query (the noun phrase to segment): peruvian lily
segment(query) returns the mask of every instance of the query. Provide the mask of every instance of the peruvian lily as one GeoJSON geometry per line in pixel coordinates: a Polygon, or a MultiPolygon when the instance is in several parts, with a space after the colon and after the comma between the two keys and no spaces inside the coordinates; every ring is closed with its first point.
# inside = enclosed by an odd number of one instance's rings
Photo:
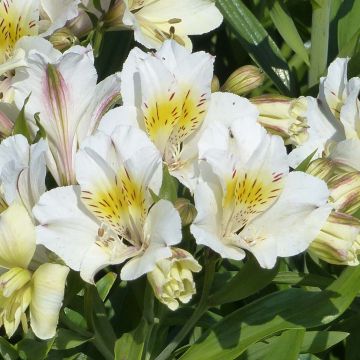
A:
{"type": "Polygon", "coordinates": [[[47,164],[50,171],[58,185],[76,184],[74,159],[76,152],[84,138],[92,133],[96,129],[101,116],[119,99],[120,83],[117,73],[97,84],[97,74],[94,65],[93,53],[90,48],[75,46],[63,54],[54,50],[49,54],[32,51],[28,58],[28,66],[17,70],[13,85],[15,89],[15,102],[20,109],[29,96],[25,109],[27,117],[31,123],[34,133],[38,130],[33,116],[38,113],[41,126],[45,130],[49,145],[47,164]]]}
{"type": "Polygon", "coordinates": [[[215,5],[215,0],[183,0],[179,1],[167,0],[116,0],[112,2],[109,0],[102,0],[98,1],[90,0],[81,0],[86,10],[94,15],[102,21],[105,27],[111,30],[122,29],[130,29],[134,30],[135,40],[146,47],[158,49],[164,41],[171,38],[175,40],[180,44],[191,50],[192,44],[188,35],[200,35],[208,32],[220,26],[222,22],[223,18],[220,12],[215,5]]]}
{"type": "Polygon", "coordinates": [[[154,269],[157,261],[172,256],[171,247],[181,241],[181,221],[178,213],[170,202],[163,200],[153,203],[149,188],[157,193],[160,187],[162,170],[161,157],[158,151],[142,131],[133,127],[119,126],[110,137],[101,131],[85,140],[76,157],[76,175],[79,185],[57,188],[45,193],[32,211],[40,224],[37,228],[37,241],[61,257],[69,267],[80,272],[81,277],[86,281],[91,283],[96,272],[111,264],[120,264],[127,261],[121,271],[121,278],[125,280],[133,280],[154,269]]]}
{"type": "Polygon", "coordinates": [[[17,67],[26,65],[25,55],[26,51],[23,49],[22,42],[18,41],[28,36],[33,37],[38,35],[47,36],[57,29],[62,27],[68,20],[76,16],[78,12],[77,8],[80,0],[21,0],[0,0],[0,75],[17,67]]]}
{"type": "Polygon", "coordinates": [[[25,208],[17,203],[14,203],[0,215],[0,269],[2,273],[0,277],[0,325],[4,327],[8,338],[13,335],[21,322],[23,329],[27,330],[28,322],[27,311],[29,307],[30,325],[36,336],[42,339],[48,339],[55,336],[59,313],[64,295],[65,281],[70,268],[58,264],[46,263],[34,267],[31,262],[36,249],[35,234],[35,228],[25,208]]]}
{"type": "Polygon", "coordinates": [[[360,78],[357,77],[347,80],[347,66],[349,59],[341,58],[337,58],[329,66],[327,76],[320,79],[320,87],[318,99],[308,97],[309,109],[307,114],[308,126],[308,137],[306,141],[289,154],[290,165],[295,168],[307,157],[314,152],[313,158],[317,158],[321,156],[328,143],[333,141],[338,142],[347,139],[360,139],[360,115],[359,111],[360,105],[358,98],[360,87],[360,78]]]}
{"type": "Polygon", "coordinates": [[[132,50],[124,65],[121,77],[122,83],[121,87],[124,106],[113,110],[105,116],[99,127],[102,131],[109,133],[120,124],[126,124],[138,127],[145,130],[149,137],[159,150],[172,175],[176,177],[185,185],[191,188],[196,178],[196,172],[194,160],[197,159],[197,144],[199,136],[204,127],[204,122],[211,94],[211,82],[213,74],[213,57],[203,52],[191,53],[174,41],[165,41],[161,49],[155,54],[147,54],[136,48],[132,50]]]}
{"type": "Polygon", "coordinates": [[[289,172],[289,168],[286,151],[283,141],[279,136],[269,134],[256,122],[258,115],[249,102],[232,94],[221,94],[223,100],[218,102],[219,107],[210,109],[208,116],[215,116],[219,121],[210,122],[199,143],[200,158],[204,160],[201,165],[202,176],[194,192],[195,203],[198,213],[191,227],[191,231],[198,244],[206,245],[225,258],[240,260],[245,256],[245,250],[252,252],[262,267],[271,268],[275,265],[277,257],[285,257],[295,255],[305,250],[318,233],[329,215],[331,208],[327,203],[329,192],[325,183],[321,180],[301,172],[289,172]],[[247,116],[241,115],[247,107],[247,116]]]}
{"type": "Polygon", "coordinates": [[[126,7],[123,19],[124,24],[134,29],[136,41],[149,48],[159,48],[164,40],[171,38],[175,39],[178,43],[191,49],[192,45],[188,35],[200,35],[208,32],[218,27],[222,22],[223,18],[220,12],[217,8],[214,0],[184,0],[180,1],[164,0],[124,0],[126,7]]]}

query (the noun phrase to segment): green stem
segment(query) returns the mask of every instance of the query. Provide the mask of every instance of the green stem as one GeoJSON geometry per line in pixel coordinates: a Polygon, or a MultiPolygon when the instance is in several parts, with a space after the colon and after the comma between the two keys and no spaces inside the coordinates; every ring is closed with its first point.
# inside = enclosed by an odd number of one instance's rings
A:
{"type": "Polygon", "coordinates": [[[312,24],[311,43],[309,78],[309,88],[317,84],[320,78],[325,72],[327,65],[329,35],[330,10],[331,8],[331,0],[313,0],[312,24]]]}
{"type": "Polygon", "coordinates": [[[207,299],[211,288],[215,272],[215,267],[216,263],[215,259],[209,259],[205,266],[205,271],[203,288],[201,297],[197,307],[189,319],[174,338],[166,347],[156,358],[155,360],[165,360],[169,358],[171,354],[178,346],[195,325],[205,312],[207,311],[208,307],[207,299]]]}

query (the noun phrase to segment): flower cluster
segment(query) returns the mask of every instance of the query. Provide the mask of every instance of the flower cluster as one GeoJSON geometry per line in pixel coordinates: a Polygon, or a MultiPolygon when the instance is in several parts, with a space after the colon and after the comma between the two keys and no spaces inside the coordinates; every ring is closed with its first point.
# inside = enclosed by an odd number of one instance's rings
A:
{"type": "Polygon", "coordinates": [[[264,76],[257,68],[250,66],[233,73],[219,91],[213,92],[214,57],[204,52],[192,52],[189,35],[206,33],[220,25],[223,18],[211,0],[155,0],[93,1],[0,0],[1,13],[0,50],[0,129],[2,141],[0,147],[0,323],[11,337],[21,323],[25,331],[29,324],[38,338],[45,339],[54,337],[70,269],[77,272],[86,283],[94,284],[97,274],[110,266],[118,266],[121,280],[132,281],[146,275],[157,299],[172,310],[189,301],[196,290],[193,274],[201,271],[199,256],[203,245],[223,259],[242,260],[251,252],[262,268],[273,268],[279,257],[289,257],[306,251],[330,263],[356,265],[360,244],[360,222],[356,216],[360,208],[360,151],[359,78],[347,80],[346,59],[338,59],[330,66],[328,76],[322,79],[319,98],[292,98],[265,96],[248,99],[240,97],[263,81],[264,76]],[[92,24],[92,17],[98,18],[106,29],[132,29],[137,42],[155,51],[144,51],[137,47],[131,50],[121,72],[113,74],[99,82],[94,60],[93,40],[97,33],[92,24]],[[191,246],[182,241],[184,228],[191,233],[191,246]],[[168,181],[178,189],[168,196],[168,181]],[[306,169],[296,167],[307,159],[306,169]],[[90,40],[80,45],[79,38],[90,40]],[[293,147],[288,155],[287,145],[293,147]]]}

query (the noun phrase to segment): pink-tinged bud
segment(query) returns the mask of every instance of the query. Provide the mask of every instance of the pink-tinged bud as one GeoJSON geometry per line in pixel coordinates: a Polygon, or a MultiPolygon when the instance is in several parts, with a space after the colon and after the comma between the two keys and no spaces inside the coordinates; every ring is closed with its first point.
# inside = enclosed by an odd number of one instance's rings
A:
{"type": "Polygon", "coordinates": [[[309,252],[321,259],[332,264],[357,266],[359,263],[357,256],[360,250],[360,220],[352,216],[333,211],[318,235],[314,241],[310,245],[309,252]]]}
{"type": "Polygon", "coordinates": [[[179,306],[179,301],[183,303],[188,303],[196,291],[192,273],[201,271],[201,267],[191,254],[184,250],[179,248],[172,248],[172,257],[158,261],[154,270],[147,274],[148,279],[158,300],[172,310],[176,310],[179,306]]]}
{"type": "Polygon", "coordinates": [[[332,160],[328,158],[320,158],[311,162],[308,167],[306,171],[309,174],[317,177],[325,181],[325,182],[329,181],[332,177],[338,174],[340,174],[344,172],[341,166],[338,166],[338,164],[332,160]]]}
{"type": "Polygon", "coordinates": [[[331,178],[327,183],[330,190],[330,196],[333,202],[334,207],[337,211],[348,214],[352,215],[356,213],[360,208],[360,172],[356,171],[354,172],[346,173],[337,175],[331,178]]]}
{"type": "Polygon", "coordinates": [[[264,95],[250,99],[253,104],[256,105],[259,111],[259,115],[258,122],[262,125],[271,133],[281,136],[284,140],[285,144],[300,145],[308,139],[308,129],[306,113],[307,113],[307,101],[305,97],[294,99],[279,95],[264,95]]]}
{"type": "Polygon", "coordinates": [[[255,66],[250,65],[246,65],[239,68],[232,73],[225,82],[221,88],[221,91],[233,93],[239,95],[244,95],[252,90],[257,88],[263,84],[265,76],[262,70],[255,66]]]}

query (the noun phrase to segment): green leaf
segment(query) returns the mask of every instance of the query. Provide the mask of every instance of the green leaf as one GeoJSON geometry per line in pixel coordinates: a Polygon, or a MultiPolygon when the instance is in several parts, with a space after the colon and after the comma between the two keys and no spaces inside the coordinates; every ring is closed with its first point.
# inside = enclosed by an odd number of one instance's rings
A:
{"type": "Polygon", "coordinates": [[[350,333],[345,332],[333,331],[309,331],[305,333],[302,345],[301,346],[301,353],[317,353],[322,352],[328,349],[338,343],[344,340],[350,333]]]}
{"type": "Polygon", "coordinates": [[[292,18],[289,14],[283,1],[284,0],[275,0],[273,4],[270,7],[270,15],[273,22],[282,37],[290,48],[308,65],[310,65],[308,53],[298,32],[294,22],[292,18]]]}
{"type": "Polygon", "coordinates": [[[306,158],[299,164],[295,170],[295,171],[299,171],[306,172],[307,169],[312,160],[313,157],[317,151],[317,149],[316,149],[306,158]]]}
{"type": "Polygon", "coordinates": [[[18,116],[15,121],[13,131],[13,135],[20,134],[27,138],[28,141],[31,142],[31,134],[25,114],[25,108],[28,101],[31,95],[30,95],[25,99],[24,104],[18,116]]]}
{"type": "Polygon", "coordinates": [[[113,328],[107,316],[106,310],[104,305],[95,286],[88,286],[85,293],[84,300],[86,318],[89,326],[92,330],[94,334],[94,339],[93,343],[106,359],[113,359],[113,351],[116,338],[113,328]]]}
{"type": "Polygon", "coordinates": [[[236,275],[227,282],[223,286],[220,290],[211,295],[208,301],[211,306],[241,300],[257,292],[266,286],[271,282],[278,271],[278,267],[269,270],[261,268],[254,257],[251,257],[239,271],[236,275]]]}
{"type": "Polygon", "coordinates": [[[77,333],[70,330],[60,328],[57,332],[52,349],[59,350],[65,350],[75,348],[91,340],[92,338],[83,337],[77,333]]]}
{"type": "MultiPolygon", "coordinates": [[[[342,52],[345,47],[349,46],[349,43],[353,42],[355,38],[359,38],[360,24],[359,18],[360,18],[360,1],[343,1],[343,2],[339,10],[338,33],[338,46],[340,53],[342,52]]],[[[350,56],[353,54],[346,54],[350,56]]]]}
{"type": "Polygon", "coordinates": [[[15,360],[19,358],[18,352],[17,351],[14,346],[7,341],[7,340],[2,337],[0,337],[0,355],[2,356],[3,360],[15,360]]]}
{"type": "Polygon", "coordinates": [[[21,359],[24,360],[41,360],[46,359],[54,341],[54,338],[47,341],[39,341],[34,339],[26,338],[16,343],[16,348],[18,352],[21,359]]]}
{"type": "Polygon", "coordinates": [[[235,359],[240,355],[251,345],[277,332],[288,329],[311,328],[329,323],[342,314],[351,303],[360,289],[360,267],[349,267],[344,270],[339,278],[323,291],[312,292],[301,289],[290,289],[270,294],[230,314],[205,333],[180,359],[185,360],[195,359],[200,360],[228,360],[235,359]]]}
{"type": "Polygon", "coordinates": [[[176,179],[170,175],[169,171],[166,165],[164,165],[163,168],[163,177],[162,184],[160,189],[159,196],[162,199],[168,200],[174,203],[175,202],[177,198],[177,194],[178,184],[176,179]]]}
{"type": "Polygon", "coordinates": [[[273,282],[279,284],[284,284],[302,286],[308,286],[315,287],[324,288],[330,285],[334,279],[330,277],[327,277],[315,274],[303,274],[295,272],[280,272],[274,277],[273,282]]]}
{"type": "Polygon", "coordinates": [[[271,79],[277,87],[284,95],[291,96],[295,96],[295,90],[291,81],[290,70],[287,63],[276,44],[261,24],[246,6],[239,0],[217,0],[218,7],[236,35],[240,43],[252,58],[264,71],[271,79]]]}
{"type": "Polygon", "coordinates": [[[35,115],[34,113],[34,118],[37,126],[39,130],[38,131],[35,137],[34,142],[35,143],[39,141],[41,139],[46,139],[46,132],[44,128],[41,124],[40,117],[40,113],[36,113],[35,115]]]}
{"type": "Polygon", "coordinates": [[[96,286],[100,297],[104,302],[107,297],[109,293],[117,278],[117,275],[113,272],[109,272],[98,281],[97,280],[96,286]]]}
{"type": "Polygon", "coordinates": [[[139,324],[137,328],[132,332],[123,334],[121,338],[116,341],[114,350],[115,354],[115,360],[141,360],[143,355],[145,345],[145,341],[147,338],[147,334],[149,330],[149,326],[148,322],[144,319],[142,319],[139,324]]]}
{"type": "Polygon", "coordinates": [[[295,330],[289,330],[284,332],[279,336],[277,337],[272,345],[270,350],[267,355],[263,357],[263,360],[271,360],[275,359],[280,360],[297,360],[300,352],[300,348],[304,337],[305,329],[297,329],[299,330],[293,329],[295,330]]]}
{"type": "Polygon", "coordinates": [[[324,0],[322,1],[313,1],[312,23],[311,34],[311,49],[310,58],[309,81],[309,87],[316,85],[319,81],[320,78],[324,73],[327,67],[328,48],[329,38],[329,31],[331,0],[324,0]]]}
{"type": "MultiPolygon", "coordinates": [[[[345,339],[350,333],[331,331],[313,331],[305,332],[305,334],[301,334],[301,330],[289,330],[291,331],[286,331],[279,336],[268,338],[264,341],[252,345],[240,356],[238,360],[262,360],[283,359],[285,360],[295,358],[293,359],[298,359],[299,352],[304,353],[318,353],[326,350],[345,339]],[[287,351],[293,351],[295,346],[296,343],[296,352],[291,354],[287,351]],[[298,333],[299,336],[295,339],[296,334],[287,334],[290,332],[298,333]],[[302,343],[299,344],[296,340],[302,340],[302,343]],[[286,347],[286,345],[292,344],[286,347]]],[[[310,356],[309,359],[313,359],[310,356]]]]}

